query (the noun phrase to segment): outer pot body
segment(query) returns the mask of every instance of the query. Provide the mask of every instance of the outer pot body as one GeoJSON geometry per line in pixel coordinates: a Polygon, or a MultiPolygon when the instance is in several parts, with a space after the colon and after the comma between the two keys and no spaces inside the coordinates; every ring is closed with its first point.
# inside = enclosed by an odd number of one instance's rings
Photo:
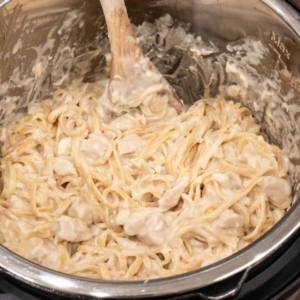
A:
{"type": "MultiPolygon", "coordinates": [[[[256,111],[255,106],[257,101],[263,101],[250,93],[247,102],[243,104],[250,108],[269,136],[270,140],[288,149],[292,164],[291,175],[295,204],[283,219],[269,232],[256,242],[242,251],[218,263],[203,269],[171,278],[141,282],[101,282],[76,278],[51,271],[33,264],[0,247],[0,266],[4,274],[35,288],[67,295],[79,295],[97,298],[128,297],[147,297],[177,294],[195,290],[219,282],[236,275],[233,286],[223,286],[223,298],[237,293],[247,277],[262,270],[264,264],[269,263],[281,254],[281,247],[288,247],[300,228],[298,194],[300,154],[300,108],[299,104],[300,82],[300,15],[287,4],[279,0],[170,0],[166,1],[162,0],[128,0],[127,3],[132,21],[136,24],[159,17],[167,12],[181,21],[191,24],[191,32],[214,41],[222,51],[226,51],[226,43],[250,36],[258,37],[269,49],[269,54],[259,71],[266,77],[276,75],[281,81],[281,100],[273,103],[271,98],[263,111],[256,111]],[[274,122],[273,116],[278,116],[278,122],[274,122]],[[292,90],[292,96],[286,97],[292,90]]],[[[66,0],[14,1],[0,0],[0,88],[0,126],[2,126],[17,113],[24,110],[30,102],[45,98],[52,90],[52,82],[56,79],[57,69],[65,67],[57,64],[63,54],[62,47],[76,47],[75,58],[81,56],[92,47],[96,48],[100,38],[105,34],[104,20],[98,0],[66,0]],[[38,59],[47,59],[45,71],[39,78],[35,78],[32,70],[38,59]],[[14,96],[14,103],[7,102],[7,95],[14,96]],[[52,39],[50,48],[43,48],[49,41],[49,35],[52,39]],[[72,23],[67,21],[74,16],[72,23]]],[[[103,67],[100,56],[87,74],[99,73],[103,67]]],[[[180,93],[190,94],[188,88],[180,82],[175,82],[180,93]]],[[[193,103],[195,99],[191,96],[185,100],[193,103]]],[[[76,63],[67,66],[76,70],[76,63]]],[[[197,97],[202,97],[201,90],[197,91],[197,97]]],[[[198,296],[205,295],[201,292],[198,296]]]]}

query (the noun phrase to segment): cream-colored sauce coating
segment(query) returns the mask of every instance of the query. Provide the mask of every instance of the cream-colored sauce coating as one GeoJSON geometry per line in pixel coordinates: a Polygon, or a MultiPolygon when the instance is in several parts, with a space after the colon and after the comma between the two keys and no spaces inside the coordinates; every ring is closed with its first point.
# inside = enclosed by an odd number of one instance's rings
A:
{"type": "MultiPolygon", "coordinates": [[[[81,71],[80,76],[84,76],[92,60],[101,53],[105,56],[108,71],[111,57],[108,51],[108,42],[97,41],[97,50],[88,50],[85,60],[76,55],[71,45],[60,43],[56,54],[49,55],[57,42],[53,36],[57,29],[60,36],[68,36],[72,26],[83,27],[83,17],[80,12],[71,12],[59,26],[50,30],[46,43],[35,48],[37,58],[32,68],[32,77],[22,78],[19,68],[12,73],[13,83],[21,87],[33,86],[27,99],[9,96],[0,103],[8,117],[19,103],[31,103],[27,114],[1,130],[3,189],[0,200],[0,243],[22,256],[44,266],[79,276],[102,279],[124,280],[153,278],[177,274],[209,265],[241,249],[256,239],[280,219],[291,202],[291,190],[287,180],[289,161],[284,151],[266,142],[260,134],[260,129],[248,110],[232,102],[226,102],[223,97],[233,99],[255,108],[256,116],[262,111],[266,102],[280,103],[277,81],[260,76],[253,67],[259,65],[267,52],[261,42],[247,38],[239,45],[227,45],[228,53],[220,53],[216,46],[188,33],[180,26],[174,27],[174,21],[168,14],[152,24],[146,23],[134,28],[140,42],[146,48],[159,37],[159,43],[147,54],[159,60],[164,58],[167,51],[177,49],[192,53],[192,60],[182,67],[196,76],[202,69],[205,99],[198,101],[186,113],[179,116],[166,103],[146,102],[152,90],[144,84],[137,94],[128,100],[121,92],[113,104],[107,96],[106,81],[84,84],[79,80],[68,84],[73,66],[81,71]],[[51,73],[54,87],[68,86],[57,90],[49,100],[34,104],[41,92],[45,73],[52,61],[56,63],[51,73]],[[220,77],[219,97],[210,100],[211,87],[220,77]]],[[[11,82],[0,86],[0,94],[5,96],[11,82]]],[[[18,52],[23,42],[17,40],[12,52],[18,52]]],[[[277,111],[281,121],[285,122],[282,110],[277,111]]],[[[168,78],[175,79],[180,69],[168,78]]]]}
{"type": "Polygon", "coordinates": [[[8,129],[3,140],[1,166],[3,182],[3,189],[0,200],[0,235],[2,244],[22,256],[46,267],[75,275],[101,279],[124,280],[156,278],[178,274],[211,264],[241,249],[258,238],[279,220],[291,203],[291,191],[287,178],[288,164],[284,151],[266,142],[260,134],[260,128],[247,109],[224,99],[204,99],[197,102],[185,113],[178,116],[167,104],[154,101],[147,107],[142,97],[138,106],[131,107],[125,112],[119,113],[118,103],[112,104],[106,95],[106,81],[86,84],[76,84],[56,91],[50,99],[31,105],[27,114],[8,129]],[[115,114],[105,118],[102,112],[109,106],[115,114]]]}

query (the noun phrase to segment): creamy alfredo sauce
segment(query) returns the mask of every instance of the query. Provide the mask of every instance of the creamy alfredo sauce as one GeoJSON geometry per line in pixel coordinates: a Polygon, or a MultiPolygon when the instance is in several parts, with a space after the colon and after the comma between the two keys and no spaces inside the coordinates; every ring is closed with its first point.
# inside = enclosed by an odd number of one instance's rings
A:
{"type": "MultiPolygon", "coordinates": [[[[225,100],[221,97],[201,99],[191,106],[186,113],[179,115],[163,101],[154,97],[151,87],[145,88],[127,102],[116,97],[113,104],[107,96],[105,79],[92,83],[74,82],[63,88],[58,88],[49,99],[29,105],[27,114],[2,130],[2,155],[1,164],[3,188],[0,200],[0,240],[2,244],[25,258],[47,267],[71,274],[90,278],[120,280],[144,279],[175,275],[208,265],[236,252],[255,240],[275,224],[282,216],[291,203],[291,191],[287,175],[289,164],[285,152],[265,141],[255,120],[249,110],[234,102],[225,100]]],[[[188,47],[198,56],[217,51],[212,45],[201,49],[202,40],[185,34],[180,47],[188,47]]],[[[245,86],[229,87],[229,93],[235,98],[245,86]]],[[[236,65],[228,64],[226,72],[237,73],[236,65]]],[[[33,70],[38,78],[42,65],[37,64],[33,70]]],[[[242,81],[247,85],[247,79],[243,77],[242,81]]],[[[106,55],[108,66],[110,56],[106,55]]]]}

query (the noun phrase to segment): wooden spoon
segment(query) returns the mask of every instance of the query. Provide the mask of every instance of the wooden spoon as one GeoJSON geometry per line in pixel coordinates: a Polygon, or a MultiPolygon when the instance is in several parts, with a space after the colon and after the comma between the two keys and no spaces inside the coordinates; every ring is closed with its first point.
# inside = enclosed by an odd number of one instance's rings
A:
{"type": "Polygon", "coordinates": [[[167,96],[168,104],[176,110],[178,114],[184,111],[184,107],[183,103],[179,98],[174,90],[159,72],[149,59],[142,52],[135,37],[129,20],[124,0],[100,0],[106,20],[111,47],[112,57],[111,75],[109,85],[109,96],[114,103],[113,97],[119,93],[120,83],[124,83],[123,87],[130,93],[126,94],[129,95],[135,84],[141,84],[142,87],[151,88],[153,84],[157,96],[167,96]],[[119,84],[111,84],[114,82],[119,84]]]}

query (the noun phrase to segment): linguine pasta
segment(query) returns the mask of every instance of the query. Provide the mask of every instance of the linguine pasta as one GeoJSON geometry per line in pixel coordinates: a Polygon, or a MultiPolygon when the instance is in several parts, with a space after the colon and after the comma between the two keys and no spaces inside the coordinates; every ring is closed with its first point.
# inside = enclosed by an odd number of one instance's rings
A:
{"type": "Polygon", "coordinates": [[[2,153],[1,166],[3,186],[0,202],[0,242],[6,247],[25,258],[46,267],[79,276],[109,280],[130,280],[154,278],[175,275],[209,265],[238,251],[258,238],[279,220],[291,203],[291,189],[287,180],[288,160],[284,151],[266,141],[260,133],[260,129],[249,110],[236,103],[222,99],[201,99],[179,116],[164,100],[153,97],[153,90],[143,96],[143,100],[127,107],[112,103],[106,97],[105,82],[84,84],[77,84],[55,91],[52,98],[30,106],[27,114],[2,131],[2,153]]]}

